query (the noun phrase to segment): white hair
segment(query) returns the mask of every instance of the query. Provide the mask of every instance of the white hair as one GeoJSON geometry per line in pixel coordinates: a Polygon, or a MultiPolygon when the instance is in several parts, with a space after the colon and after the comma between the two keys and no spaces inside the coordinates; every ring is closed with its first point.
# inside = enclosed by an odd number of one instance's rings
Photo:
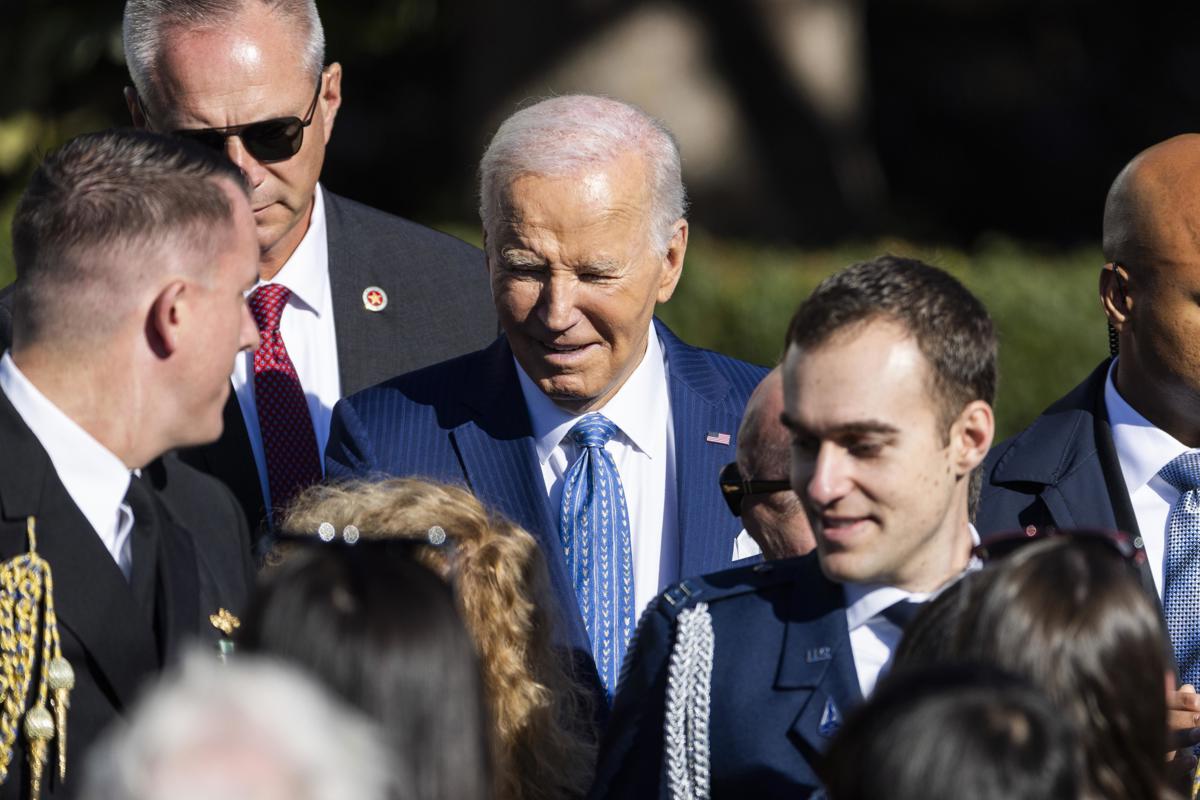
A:
{"type": "Polygon", "coordinates": [[[126,64],[132,80],[140,96],[147,101],[160,99],[154,96],[159,58],[166,38],[172,31],[216,28],[230,24],[252,1],[266,6],[298,23],[304,41],[303,64],[315,81],[324,67],[325,43],[323,28],[314,0],[126,0],[123,21],[123,39],[126,64]]]}
{"type": "Polygon", "coordinates": [[[86,800],[233,800],[263,796],[264,790],[274,789],[293,800],[386,800],[399,795],[384,737],[365,717],[334,699],[294,668],[266,658],[236,655],[223,665],[214,653],[196,651],[188,655],[179,671],[168,676],[142,699],[128,723],[120,723],[94,750],[87,761],[82,797],[86,800]]]}
{"type": "Polygon", "coordinates": [[[518,111],[502,122],[485,151],[480,164],[480,219],[487,232],[499,211],[502,195],[514,180],[524,175],[572,176],[587,168],[608,164],[624,153],[640,153],[645,158],[651,183],[651,234],[655,246],[664,253],[672,237],[674,224],[686,214],[686,198],[677,143],[665,125],[631,104],[605,97],[579,94],[548,98],[518,111]]]}

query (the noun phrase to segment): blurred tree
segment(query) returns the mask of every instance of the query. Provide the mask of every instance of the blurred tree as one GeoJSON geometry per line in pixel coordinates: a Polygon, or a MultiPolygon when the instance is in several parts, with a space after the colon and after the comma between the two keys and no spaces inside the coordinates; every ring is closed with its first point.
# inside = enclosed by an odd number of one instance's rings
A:
{"type": "MultiPolygon", "coordinates": [[[[887,234],[974,247],[994,232],[1062,247],[1095,242],[1104,191],[1115,172],[1134,152],[1168,135],[1198,127],[1200,50],[1192,44],[1187,6],[1063,0],[655,0],[528,0],[519,4],[476,0],[320,0],[331,58],[345,66],[345,101],[329,151],[324,179],[333,189],[383,208],[434,224],[474,218],[474,171],[479,152],[499,121],[526,98],[581,89],[626,96],[667,120],[684,142],[685,175],[693,192],[693,222],[720,235],[786,244],[820,245],[887,234]]],[[[126,81],[120,44],[121,0],[4,0],[0,64],[11,79],[0,99],[0,284],[11,275],[7,222],[17,195],[39,154],[77,132],[127,122],[120,91],[126,81]]]]}

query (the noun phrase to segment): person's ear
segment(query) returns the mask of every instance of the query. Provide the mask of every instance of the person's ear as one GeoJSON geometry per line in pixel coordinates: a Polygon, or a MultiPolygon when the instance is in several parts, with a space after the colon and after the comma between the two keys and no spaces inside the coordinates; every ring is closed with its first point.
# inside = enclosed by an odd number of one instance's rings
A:
{"type": "Polygon", "coordinates": [[[953,424],[950,433],[950,443],[953,467],[958,476],[966,476],[985,459],[993,441],[995,428],[994,412],[990,405],[982,400],[976,400],[967,404],[953,424]]]}
{"type": "Polygon", "coordinates": [[[186,283],[177,279],[166,285],[156,296],[153,301],[146,319],[146,337],[152,351],[161,359],[168,358],[178,350],[181,339],[182,327],[187,317],[185,297],[186,283]]]}
{"type": "Polygon", "coordinates": [[[323,87],[321,97],[321,112],[323,116],[323,133],[327,145],[333,129],[335,119],[342,101],[341,85],[342,71],[340,63],[334,62],[326,67],[323,74],[323,87]]]}
{"type": "Polygon", "coordinates": [[[130,115],[132,126],[138,129],[147,129],[148,125],[143,109],[139,100],[139,96],[136,88],[132,86],[126,86],[124,89],[124,96],[130,115]]]}
{"type": "Polygon", "coordinates": [[[1133,307],[1133,298],[1130,292],[1130,275],[1123,265],[1108,262],[1102,269],[1099,278],[1099,290],[1102,307],[1109,321],[1118,333],[1124,332],[1132,322],[1130,317],[1133,307]]]}
{"type": "Polygon", "coordinates": [[[670,299],[681,277],[684,260],[688,242],[689,227],[686,219],[681,218],[674,224],[672,234],[662,261],[662,270],[655,300],[659,303],[665,303],[670,299]]]}

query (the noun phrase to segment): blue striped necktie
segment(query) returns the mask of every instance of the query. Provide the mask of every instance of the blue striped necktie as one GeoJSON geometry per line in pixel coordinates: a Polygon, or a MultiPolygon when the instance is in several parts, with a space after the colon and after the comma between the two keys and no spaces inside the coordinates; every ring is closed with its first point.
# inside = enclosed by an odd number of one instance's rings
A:
{"type": "Polygon", "coordinates": [[[630,527],[624,491],[614,460],[603,447],[617,432],[617,427],[600,413],[590,413],[581,418],[567,434],[582,450],[565,475],[559,523],[560,538],[568,570],[572,578],[580,612],[587,630],[598,671],[610,702],[616,688],[622,662],[634,625],[634,595],[630,527]]]}
{"type": "Polygon", "coordinates": [[[1174,650],[1181,683],[1196,685],[1200,682],[1200,452],[1189,451],[1175,458],[1157,474],[1182,494],[1172,507],[1167,520],[1167,536],[1164,572],[1163,605],[1169,634],[1174,650]]]}

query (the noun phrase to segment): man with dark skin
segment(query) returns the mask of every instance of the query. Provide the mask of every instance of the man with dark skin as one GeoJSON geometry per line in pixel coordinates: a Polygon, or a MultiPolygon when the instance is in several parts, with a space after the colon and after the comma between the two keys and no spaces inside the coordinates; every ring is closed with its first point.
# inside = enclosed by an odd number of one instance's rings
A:
{"type": "Polygon", "coordinates": [[[1140,154],[1117,176],[1105,207],[1103,248],[1107,263],[1100,275],[1100,298],[1108,319],[1119,334],[1121,358],[1117,360],[1115,383],[1122,396],[1153,425],[1189,447],[1200,447],[1200,316],[1195,299],[1200,288],[1200,200],[1194,191],[1200,183],[1200,134],[1175,137],[1140,154]]]}
{"type": "MultiPolygon", "coordinates": [[[[1193,687],[1200,676],[1200,655],[1190,623],[1200,612],[1200,557],[1187,536],[1195,526],[1184,522],[1194,486],[1178,477],[1192,462],[1200,445],[1200,305],[1200,134],[1172,138],[1140,153],[1117,175],[1107,197],[1103,221],[1104,264],[1099,279],[1100,302],[1114,334],[1119,355],[1101,364],[1083,383],[1044,412],[1028,429],[994,448],[985,465],[977,527],[983,537],[1010,529],[1093,527],[1126,531],[1144,556],[1142,573],[1147,591],[1163,601],[1179,672],[1179,689],[1168,687],[1170,722],[1177,746],[1195,742],[1200,734],[1200,699],[1193,687]]],[[[1191,755],[1179,758],[1182,770],[1195,766],[1191,755]]]]}

